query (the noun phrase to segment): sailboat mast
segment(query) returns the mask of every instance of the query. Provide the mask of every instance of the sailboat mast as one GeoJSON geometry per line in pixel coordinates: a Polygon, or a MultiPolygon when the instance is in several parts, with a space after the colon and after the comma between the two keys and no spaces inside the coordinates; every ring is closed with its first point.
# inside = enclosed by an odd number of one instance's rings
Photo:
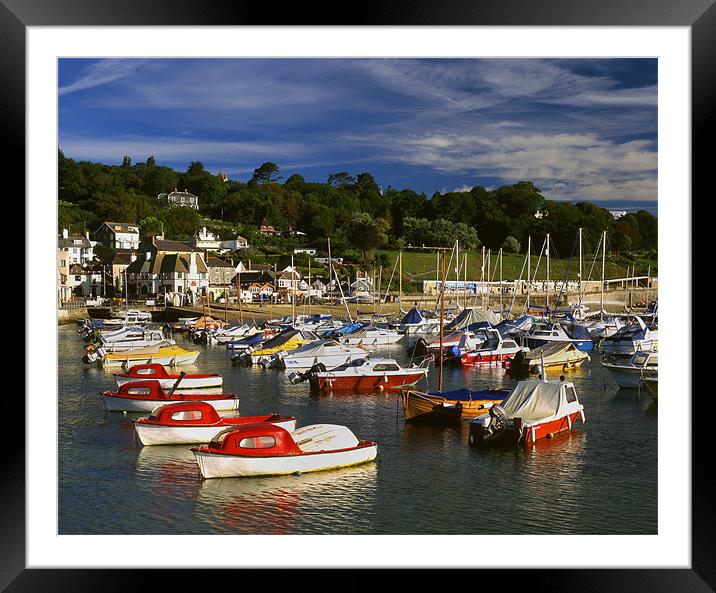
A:
{"type": "Polygon", "coordinates": [[[292,323],[295,327],[296,321],[295,305],[296,293],[296,280],[294,266],[294,257],[292,252],[291,259],[291,275],[292,295],[291,299],[292,303],[292,323]]]}
{"type": "Polygon", "coordinates": [[[485,252],[485,248],[483,245],[482,249],[481,266],[481,279],[482,289],[481,294],[481,306],[483,310],[485,307],[485,252]]]}
{"type": "Polygon", "coordinates": [[[402,308],[402,250],[400,250],[399,253],[399,293],[398,297],[399,305],[399,312],[402,308]]]}
{"type": "Polygon", "coordinates": [[[309,254],[308,271],[308,282],[309,286],[308,291],[308,311],[309,317],[311,314],[311,294],[312,290],[311,275],[311,257],[309,254]]]}
{"type": "Polygon", "coordinates": [[[500,282],[499,297],[500,315],[502,315],[503,310],[502,295],[503,289],[502,291],[503,273],[503,250],[501,247],[499,251],[500,275],[500,282]]]}
{"type": "Polygon", "coordinates": [[[605,272],[605,263],[606,241],[606,229],[603,233],[602,242],[602,270],[601,287],[600,310],[600,319],[603,319],[604,305],[604,294],[605,272]]]}
{"type": "Polygon", "coordinates": [[[489,310],[490,303],[491,281],[491,249],[488,249],[488,253],[487,278],[487,307],[489,310]]]}
{"type": "Polygon", "coordinates": [[[582,229],[580,226],[579,231],[579,262],[578,285],[578,308],[581,313],[582,289],[582,258],[583,260],[582,252],[582,229]]]}
{"type": "Polygon", "coordinates": [[[546,281],[545,292],[546,300],[547,314],[549,311],[549,287],[550,265],[550,253],[549,244],[550,235],[549,232],[546,236],[546,281]]]}
{"type": "Polygon", "coordinates": [[[531,236],[528,236],[527,264],[528,269],[527,280],[527,304],[526,311],[529,315],[530,292],[531,282],[531,236]]]}
{"type": "Polygon", "coordinates": [[[443,251],[442,258],[442,272],[441,295],[440,331],[439,369],[439,383],[438,390],[442,392],[443,380],[443,360],[444,356],[443,349],[444,319],[444,300],[445,278],[445,255],[443,251]]]}

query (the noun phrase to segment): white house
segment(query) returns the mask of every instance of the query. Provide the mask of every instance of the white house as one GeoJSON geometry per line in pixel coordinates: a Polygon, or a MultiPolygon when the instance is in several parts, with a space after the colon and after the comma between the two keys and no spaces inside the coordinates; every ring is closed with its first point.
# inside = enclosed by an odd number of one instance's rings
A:
{"type": "Polygon", "coordinates": [[[131,223],[115,222],[104,222],[95,232],[95,238],[104,245],[112,249],[136,250],[139,246],[140,238],[139,226],[131,223]]]}
{"type": "MultiPolygon", "coordinates": [[[[329,258],[327,257],[314,257],[314,261],[318,263],[324,264],[328,264],[329,262],[329,258]]],[[[343,258],[341,257],[332,257],[330,260],[332,264],[342,264],[343,262],[343,258]]]]}
{"type": "Polygon", "coordinates": [[[192,245],[199,250],[210,250],[214,251],[220,249],[222,244],[218,237],[214,235],[211,231],[207,231],[207,227],[203,227],[195,232],[192,238],[192,245]]]}
{"type": "Polygon", "coordinates": [[[311,256],[315,256],[317,251],[316,249],[304,248],[296,248],[293,250],[294,254],[298,254],[303,253],[307,254],[311,256]]]}
{"type": "Polygon", "coordinates": [[[166,200],[168,206],[171,207],[177,206],[184,207],[189,207],[199,211],[198,201],[198,197],[185,189],[184,192],[180,192],[175,189],[173,192],[167,193],[161,193],[156,197],[160,200],[166,200]]]}
{"type": "Polygon", "coordinates": [[[67,265],[76,264],[84,265],[94,260],[94,247],[98,242],[89,240],[89,231],[82,235],[70,235],[68,229],[63,229],[63,233],[58,239],[58,250],[66,253],[67,265]]]}
{"type": "Polygon", "coordinates": [[[238,234],[234,239],[223,241],[221,243],[221,250],[236,251],[242,249],[248,248],[248,240],[238,234]]]}

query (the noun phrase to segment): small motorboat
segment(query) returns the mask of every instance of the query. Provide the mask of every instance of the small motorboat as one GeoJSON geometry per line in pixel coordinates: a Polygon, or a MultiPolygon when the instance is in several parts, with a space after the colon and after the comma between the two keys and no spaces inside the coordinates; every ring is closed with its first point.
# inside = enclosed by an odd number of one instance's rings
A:
{"type": "Polygon", "coordinates": [[[545,371],[565,371],[577,368],[590,358],[589,353],[579,350],[572,342],[556,342],[541,346],[533,350],[523,350],[516,353],[510,363],[510,369],[517,373],[527,374],[540,372],[543,364],[545,371]]]}
{"type": "Polygon", "coordinates": [[[404,334],[392,329],[373,326],[367,326],[342,338],[341,342],[352,345],[389,345],[394,344],[403,339],[404,334]]]}
{"type": "Polygon", "coordinates": [[[609,355],[627,357],[631,357],[636,351],[654,351],[658,350],[658,326],[654,321],[647,325],[640,317],[635,317],[636,322],[623,327],[611,336],[604,338],[599,345],[599,350],[605,355],[609,355]]]}
{"type": "Polygon", "coordinates": [[[503,401],[509,393],[508,389],[499,388],[495,389],[490,388],[485,390],[477,391],[465,389],[443,392],[439,391],[429,393],[412,390],[403,390],[401,396],[406,422],[411,423],[447,424],[459,423],[463,419],[473,418],[486,412],[492,406],[503,401]]]}
{"type": "Polygon", "coordinates": [[[594,348],[594,343],[588,330],[583,326],[576,324],[544,322],[534,324],[524,338],[525,345],[531,348],[536,349],[541,346],[556,343],[572,343],[575,347],[581,351],[592,351],[594,348]]]}
{"type": "Polygon", "coordinates": [[[153,346],[115,353],[107,352],[101,347],[88,352],[83,358],[83,362],[89,364],[96,362],[104,366],[120,366],[128,369],[132,365],[153,363],[172,366],[183,364],[193,364],[199,356],[200,351],[188,351],[176,345],[169,346],[153,346]]]}
{"type": "Polygon", "coordinates": [[[292,433],[276,425],[265,422],[225,430],[212,439],[207,445],[191,448],[203,478],[218,478],[295,474],[352,466],[374,460],[377,455],[377,443],[370,441],[360,441],[346,426],[319,424],[303,427],[292,433]]]}
{"type": "Polygon", "coordinates": [[[163,389],[171,389],[181,377],[180,385],[182,389],[201,389],[221,387],[223,383],[223,379],[221,375],[213,374],[170,374],[163,365],[152,363],[153,364],[134,365],[125,373],[117,373],[113,375],[118,386],[128,383],[153,379],[158,381],[163,389]]]}
{"type": "Polygon", "coordinates": [[[99,392],[103,397],[107,410],[112,411],[141,412],[151,412],[159,406],[169,403],[186,401],[191,402],[207,402],[218,411],[237,411],[239,407],[239,397],[233,394],[193,393],[177,393],[173,387],[169,392],[165,392],[158,381],[152,380],[124,383],[116,392],[99,392]]]}
{"type": "Polygon", "coordinates": [[[269,414],[261,416],[237,417],[222,417],[211,404],[202,401],[190,402],[184,401],[162,405],[155,409],[149,417],[133,420],[135,431],[143,445],[197,444],[210,442],[217,434],[229,428],[238,428],[244,425],[269,422],[292,433],[296,427],[296,418],[269,414]]]}
{"type": "Polygon", "coordinates": [[[327,368],[333,368],[350,362],[357,359],[369,357],[371,352],[358,345],[342,344],[333,339],[322,339],[305,344],[290,351],[282,350],[265,359],[258,359],[258,363],[269,367],[282,368],[288,371],[305,370],[312,368],[315,364],[322,364],[327,368]]]}
{"type": "Polygon", "coordinates": [[[242,351],[239,355],[232,358],[233,362],[238,362],[246,364],[257,364],[261,361],[268,361],[277,353],[282,350],[289,351],[297,348],[308,342],[317,340],[319,338],[312,332],[287,329],[275,336],[259,345],[256,349],[250,347],[242,351]]]}
{"type": "Polygon", "coordinates": [[[575,421],[579,419],[584,423],[584,407],[580,404],[573,383],[564,381],[541,381],[521,381],[502,403],[492,406],[488,412],[470,421],[468,441],[471,447],[496,444],[521,445],[526,447],[545,437],[549,438],[563,431],[571,430],[575,421]]]}
{"type": "Polygon", "coordinates": [[[514,340],[510,339],[503,339],[499,331],[495,329],[482,330],[488,338],[477,348],[461,354],[461,361],[464,366],[471,366],[503,362],[511,360],[521,350],[529,350],[529,348],[518,346],[514,340]]]}
{"type": "Polygon", "coordinates": [[[434,334],[440,332],[440,319],[433,314],[425,312],[413,307],[400,322],[398,327],[407,335],[434,334]]]}
{"type": "Polygon", "coordinates": [[[326,370],[325,366],[313,368],[307,373],[292,373],[288,378],[293,384],[308,379],[313,390],[323,392],[331,392],[348,391],[353,392],[382,390],[409,386],[414,384],[426,377],[428,373],[427,360],[420,366],[402,367],[393,359],[386,359],[360,358],[330,370],[326,370]]]}
{"type": "Polygon", "coordinates": [[[602,361],[602,366],[607,369],[619,387],[624,388],[639,389],[642,383],[642,376],[645,370],[652,371],[655,376],[658,372],[658,352],[646,351],[647,352],[638,351],[626,362],[622,359],[605,357],[602,361]]]}

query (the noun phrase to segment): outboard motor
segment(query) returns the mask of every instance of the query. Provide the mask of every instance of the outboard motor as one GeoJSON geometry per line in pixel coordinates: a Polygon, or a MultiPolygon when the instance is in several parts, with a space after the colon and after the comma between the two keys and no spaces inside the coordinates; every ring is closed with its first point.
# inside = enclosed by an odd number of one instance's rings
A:
{"type": "Polygon", "coordinates": [[[507,426],[508,416],[504,409],[500,405],[496,404],[489,409],[489,414],[477,417],[469,422],[469,435],[468,440],[470,447],[476,447],[480,444],[493,439],[499,435],[507,426]]]}
{"type": "Polygon", "coordinates": [[[327,370],[324,364],[319,362],[315,364],[308,370],[302,373],[295,371],[288,375],[289,381],[293,384],[297,384],[310,379],[318,372],[324,372],[327,370]]]}

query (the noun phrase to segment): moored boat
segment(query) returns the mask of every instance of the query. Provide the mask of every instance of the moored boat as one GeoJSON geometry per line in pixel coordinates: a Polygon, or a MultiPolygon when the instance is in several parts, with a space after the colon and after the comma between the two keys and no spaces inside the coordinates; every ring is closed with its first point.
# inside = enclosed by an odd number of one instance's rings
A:
{"type": "Polygon", "coordinates": [[[549,438],[561,432],[571,430],[576,420],[580,419],[584,423],[584,407],[579,403],[573,383],[564,381],[521,381],[502,403],[491,407],[489,412],[470,421],[468,441],[471,447],[496,444],[521,445],[526,447],[543,438],[549,438]]]}
{"type": "Polygon", "coordinates": [[[98,348],[86,354],[83,358],[83,362],[88,363],[96,362],[104,366],[121,366],[127,368],[133,365],[154,363],[171,366],[183,364],[193,364],[199,356],[200,351],[188,351],[176,345],[169,346],[155,346],[134,349],[124,352],[113,353],[107,352],[102,348],[98,348]]]}
{"type": "Polygon", "coordinates": [[[103,397],[106,408],[110,411],[145,412],[151,412],[157,407],[167,403],[187,401],[192,402],[207,402],[219,411],[236,411],[239,407],[239,397],[233,394],[187,393],[178,393],[173,389],[168,392],[164,391],[159,382],[151,380],[123,384],[116,392],[99,392],[103,397]]]}
{"type": "Polygon", "coordinates": [[[200,389],[221,387],[223,383],[223,379],[221,375],[213,374],[185,374],[181,375],[168,373],[165,367],[160,364],[153,363],[149,364],[135,365],[129,368],[127,372],[114,374],[115,380],[118,386],[128,383],[147,380],[157,380],[163,389],[169,389],[175,386],[177,380],[181,378],[180,385],[181,389],[200,389]]]}
{"type": "Polygon", "coordinates": [[[403,339],[404,334],[392,329],[373,326],[367,326],[345,337],[341,338],[341,342],[353,345],[389,345],[394,344],[403,339]]]}
{"type": "Polygon", "coordinates": [[[619,387],[624,388],[638,389],[642,383],[642,376],[645,371],[652,371],[655,376],[658,372],[658,352],[646,351],[647,352],[637,351],[626,363],[622,357],[621,361],[618,357],[612,358],[605,357],[602,361],[602,366],[607,369],[619,387]]]}
{"type": "Polygon", "coordinates": [[[495,329],[482,330],[488,338],[483,342],[476,349],[461,353],[461,361],[464,366],[471,366],[502,362],[511,360],[519,351],[523,350],[528,351],[530,348],[518,346],[514,340],[510,339],[503,339],[499,331],[495,329]]]}
{"type": "Polygon", "coordinates": [[[443,392],[432,392],[428,393],[414,390],[402,389],[401,398],[406,422],[415,423],[448,424],[458,423],[462,420],[472,418],[484,413],[492,406],[503,401],[508,394],[510,390],[498,388],[475,391],[465,389],[443,392]]]}
{"type": "Polygon", "coordinates": [[[312,389],[316,391],[327,392],[347,391],[352,392],[380,390],[410,386],[427,377],[428,371],[427,365],[406,367],[402,367],[393,359],[374,359],[362,358],[329,370],[319,370],[310,372],[303,379],[308,378],[312,389]]]}
{"type": "Polygon", "coordinates": [[[276,475],[312,472],[356,465],[374,460],[377,455],[377,443],[370,441],[360,441],[346,426],[319,424],[299,428],[293,433],[270,423],[248,424],[236,429],[230,428],[220,433],[204,446],[191,448],[203,478],[219,478],[276,475]]]}
{"type": "MultiPolygon", "coordinates": [[[[371,352],[358,345],[342,344],[332,339],[324,339],[307,343],[290,351],[281,350],[268,358],[265,364],[271,367],[283,368],[288,371],[309,369],[317,364],[322,364],[327,368],[333,368],[348,363],[359,358],[364,358],[370,356],[371,352]]],[[[258,363],[264,362],[259,358],[258,363]]]]}
{"type": "Polygon", "coordinates": [[[238,428],[244,425],[269,422],[292,433],[296,427],[296,418],[269,414],[259,416],[239,417],[241,416],[222,417],[211,404],[201,401],[191,402],[183,401],[163,405],[153,410],[149,417],[133,420],[135,431],[143,445],[196,444],[209,442],[219,433],[230,428],[238,428]]]}
{"type": "Polygon", "coordinates": [[[541,346],[533,350],[517,352],[511,361],[510,368],[513,372],[526,374],[539,372],[543,364],[546,371],[565,371],[577,368],[590,358],[588,353],[580,350],[572,343],[566,342],[557,342],[541,346]]]}

